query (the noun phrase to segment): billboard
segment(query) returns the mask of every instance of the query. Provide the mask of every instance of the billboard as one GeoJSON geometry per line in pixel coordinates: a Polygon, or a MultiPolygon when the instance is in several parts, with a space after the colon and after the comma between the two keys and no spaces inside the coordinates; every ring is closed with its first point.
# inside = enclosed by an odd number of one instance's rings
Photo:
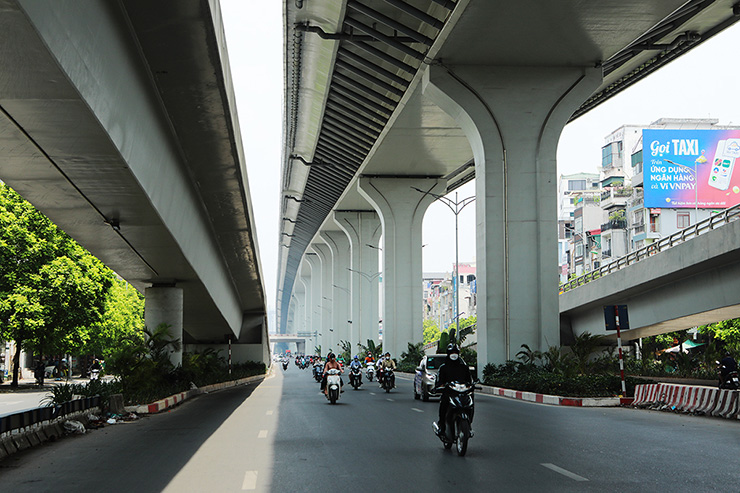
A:
{"type": "Polygon", "coordinates": [[[643,129],[643,181],[645,208],[708,208],[715,209],[731,207],[740,203],[740,171],[736,170],[740,156],[740,130],[661,130],[643,129]]]}

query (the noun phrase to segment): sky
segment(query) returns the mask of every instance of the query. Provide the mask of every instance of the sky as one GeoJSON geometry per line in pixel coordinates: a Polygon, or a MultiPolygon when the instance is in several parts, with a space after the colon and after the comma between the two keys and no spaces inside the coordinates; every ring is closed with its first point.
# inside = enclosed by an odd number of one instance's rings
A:
{"type": "MultiPolygon", "coordinates": [[[[241,131],[269,310],[274,311],[277,280],[281,161],[282,157],[283,81],[283,48],[282,1],[220,0],[241,131]]],[[[740,124],[740,95],[738,91],[740,68],[736,61],[736,51],[740,43],[740,22],[704,43],[565,127],[560,139],[557,153],[558,175],[585,172],[597,173],[601,162],[601,150],[606,136],[624,124],[648,124],[661,118],[717,118],[722,125],[740,124]]],[[[423,230],[423,271],[428,272],[450,272],[455,258],[455,216],[446,206],[432,203],[425,216],[423,230]]],[[[475,204],[465,208],[459,215],[459,261],[475,261],[475,204]]],[[[457,189],[458,200],[474,195],[474,182],[457,189]]]]}

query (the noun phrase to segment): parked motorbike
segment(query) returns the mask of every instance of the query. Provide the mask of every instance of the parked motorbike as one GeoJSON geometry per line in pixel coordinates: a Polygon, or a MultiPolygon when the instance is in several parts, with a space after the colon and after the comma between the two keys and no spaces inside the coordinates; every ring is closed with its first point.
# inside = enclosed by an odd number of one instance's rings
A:
{"type": "Polygon", "coordinates": [[[445,385],[446,390],[443,394],[443,399],[448,399],[448,407],[445,418],[445,433],[440,435],[438,426],[436,422],[432,423],[435,433],[443,443],[445,449],[450,449],[454,443],[459,456],[464,456],[467,450],[468,441],[471,436],[471,420],[474,409],[474,385],[470,385],[460,382],[452,382],[445,385]]]}
{"type": "Polygon", "coordinates": [[[94,380],[98,380],[99,378],[100,369],[91,369],[90,371],[90,375],[89,377],[91,381],[94,380]]]}
{"type": "Polygon", "coordinates": [[[718,364],[719,388],[722,389],[729,389],[736,390],[740,389],[740,378],[737,370],[730,371],[723,376],[723,371],[725,371],[727,367],[723,364],[719,362],[715,362],[718,364]]]}
{"type": "Polygon", "coordinates": [[[374,362],[368,362],[366,365],[366,375],[369,381],[373,381],[373,380],[375,373],[375,367],[374,362]]]}
{"type": "Polygon", "coordinates": [[[351,369],[349,375],[350,383],[356,391],[362,384],[362,374],[360,366],[351,369]]]}
{"type": "Polygon", "coordinates": [[[385,368],[382,373],[382,387],[388,394],[393,387],[393,379],[394,373],[391,368],[385,368]]]}
{"type": "Polygon", "coordinates": [[[331,404],[335,404],[339,398],[341,391],[341,381],[340,374],[341,372],[337,369],[330,369],[327,373],[327,383],[326,381],[327,390],[326,394],[331,404]]]}

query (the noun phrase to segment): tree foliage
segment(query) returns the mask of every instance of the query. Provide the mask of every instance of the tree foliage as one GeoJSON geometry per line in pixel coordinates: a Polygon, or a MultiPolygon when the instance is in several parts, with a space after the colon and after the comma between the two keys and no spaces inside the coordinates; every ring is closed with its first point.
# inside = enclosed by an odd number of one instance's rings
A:
{"type": "Polygon", "coordinates": [[[440,330],[434,321],[430,320],[424,320],[423,325],[423,338],[422,340],[424,344],[427,344],[438,340],[440,336],[440,330]]]}
{"type": "Polygon", "coordinates": [[[0,263],[3,267],[0,273],[0,336],[6,340],[15,340],[17,347],[14,363],[13,385],[17,385],[20,351],[27,350],[40,354],[55,352],[70,352],[78,350],[89,340],[89,328],[100,321],[104,308],[107,291],[111,285],[113,277],[112,272],[58,228],[47,218],[5,184],[0,184],[0,263]]]}
{"type": "Polygon", "coordinates": [[[724,349],[732,353],[736,357],[740,356],[740,319],[731,319],[699,327],[698,331],[703,334],[709,335],[714,342],[720,342],[724,349]]]}

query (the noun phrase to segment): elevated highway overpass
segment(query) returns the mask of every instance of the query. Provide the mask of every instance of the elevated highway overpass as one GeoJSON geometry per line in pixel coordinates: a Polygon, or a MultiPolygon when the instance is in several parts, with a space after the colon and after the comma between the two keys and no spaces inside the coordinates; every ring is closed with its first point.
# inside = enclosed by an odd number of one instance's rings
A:
{"type": "Polygon", "coordinates": [[[328,347],[346,339],[355,344],[378,336],[378,316],[372,312],[381,275],[383,345],[397,356],[421,336],[421,220],[434,194],[446,193],[476,176],[478,319],[478,363],[501,362],[512,357],[523,343],[540,350],[559,340],[556,243],[556,146],[564,125],[737,21],[740,7],[731,1],[544,1],[492,2],[485,0],[318,0],[310,2],[285,2],[286,108],[281,214],[282,223],[277,303],[279,331],[320,330],[328,347]],[[382,251],[382,269],[378,269],[378,251],[382,251]]]}
{"type": "Polygon", "coordinates": [[[223,345],[230,336],[236,344],[235,358],[269,361],[264,287],[245,164],[218,0],[148,1],[0,0],[0,177],[91,252],[146,295],[146,324],[151,327],[167,322],[189,349],[223,345]]]}

